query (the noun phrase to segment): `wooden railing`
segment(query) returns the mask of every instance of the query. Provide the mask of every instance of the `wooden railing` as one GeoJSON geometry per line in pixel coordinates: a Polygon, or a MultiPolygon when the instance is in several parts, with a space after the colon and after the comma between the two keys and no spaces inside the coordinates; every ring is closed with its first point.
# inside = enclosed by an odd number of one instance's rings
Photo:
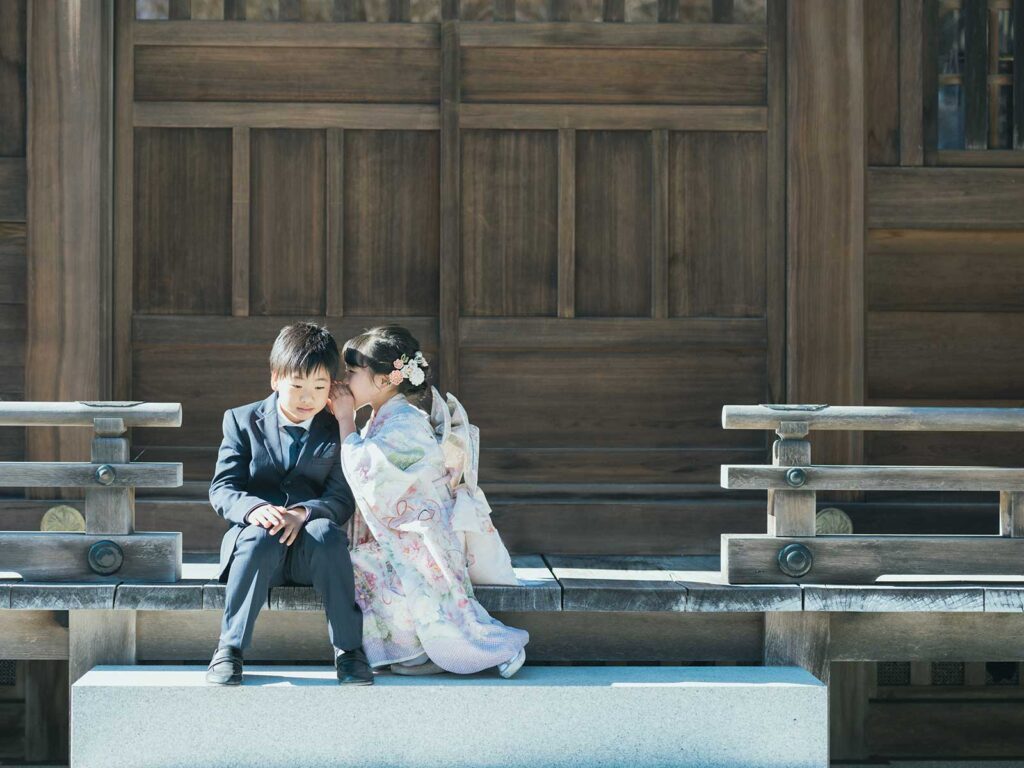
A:
{"type": "Polygon", "coordinates": [[[94,428],[90,462],[0,462],[0,487],[85,487],[85,533],[0,531],[0,571],[17,573],[27,581],[63,581],[172,582],[180,579],[182,555],[181,532],[135,532],[134,488],[139,487],[176,487],[182,484],[182,463],[132,463],[129,459],[129,441],[123,436],[129,427],[180,427],[182,410],[178,403],[104,402],[0,402],[0,426],[76,426],[94,428]]]}
{"type": "Polygon", "coordinates": [[[949,431],[1024,431],[1024,408],[835,407],[811,405],[724,406],[721,422],[726,429],[773,429],[779,437],[773,445],[772,466],[722,465],[721,486],[731,489],[766,489],[768,493],[767,535],[722,535],[722,572],[731,583],[873,583],[881,576],[1024,575],[1024,469],[995,467],[812,465],[808,432],[815,430],[949,431]],[[871,535],[816,535],[816,493],[827,491],[999,491],[1000,529],[992,535],[957,536],[871,535]]]}

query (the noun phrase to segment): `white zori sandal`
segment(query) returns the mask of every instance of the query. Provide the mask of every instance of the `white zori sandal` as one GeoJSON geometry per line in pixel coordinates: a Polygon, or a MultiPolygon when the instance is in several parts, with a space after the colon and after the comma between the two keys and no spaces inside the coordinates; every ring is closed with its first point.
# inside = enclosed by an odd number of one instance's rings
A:
{"type": "Polygon", "coordinates": [[[501,677],[507,679],[515,675],[522,666],[526,658],[525,649],[520,649],[518,653],[511,659],[498,665],[497,669],[501,677]]]}

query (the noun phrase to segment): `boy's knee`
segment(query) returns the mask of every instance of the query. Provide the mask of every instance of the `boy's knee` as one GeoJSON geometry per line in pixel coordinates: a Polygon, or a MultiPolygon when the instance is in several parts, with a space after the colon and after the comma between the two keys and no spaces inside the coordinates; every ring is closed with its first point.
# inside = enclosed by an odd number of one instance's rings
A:
{"type": "Polygon", "coordinates": [[[246,545],[247,543],[255,551],[261,552],[266,551],[275,551],[281,546],[280,537],[271,535],[269,530],[259,525],[248,525],[240,532],[236,543],[236,547],[240,544],[246,545]]]}
{"type": "Polygon", "coordinates": [[[305,526],[304,531],[317,542],[332,545],[344,542],[346,538],[345,534],[342,528],[332,521],[324,517],[309,521],[305,526]]]}

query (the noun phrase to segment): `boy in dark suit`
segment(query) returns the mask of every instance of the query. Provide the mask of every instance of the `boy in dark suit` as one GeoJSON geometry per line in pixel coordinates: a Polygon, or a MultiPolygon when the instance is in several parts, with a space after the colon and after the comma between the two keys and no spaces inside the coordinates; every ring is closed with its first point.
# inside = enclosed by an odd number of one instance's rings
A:
{"type": "Polygon", "coordinates": [[[354,502],[340,464],[339,433],[336,418],[326,409],[332,380],[338,373],[340,352],[327,329],[312,323],[298,323],[281,329],[270,354],[272,394],[268,399],[226,411],[223,423],[223,438],[208,498],[218,514],[233,524],[222,540],[219,581],[226,582],[225,607],[218,646],[205,677],[212,684],[237,685],[242,681],[243,650],[250,645],[255,621],[271,587],[287,583],[312,585],[324,599],[330,638],[335,650],[335,663],[339,683],[372,685],[373,676],[362,647],[362,614],[355,601],[353,571],[343,526],[354,512],[354,502]]]}

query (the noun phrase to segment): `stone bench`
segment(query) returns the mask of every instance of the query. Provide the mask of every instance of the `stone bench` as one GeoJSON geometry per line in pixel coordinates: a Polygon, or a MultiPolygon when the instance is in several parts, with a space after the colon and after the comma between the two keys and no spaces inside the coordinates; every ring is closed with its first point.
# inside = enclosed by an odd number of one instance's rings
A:
{"type": "Polygon", "coordinates": [[[827,689],[806,671],[791,667],[526,667],[511,681],[489,674],[413,679],[380,673],[373,688],[339,687],[330,667],[249,667],[244,685],[228,689],[204,685],[201,667],[96,667],[72,686],[71,763],[78,768],[130,766],[332,766],[412,768],[489,766],[563,768],[614,766],[717,766],[826,768],[828,764],[827,689]],[[288,712],[287,724],[260,723],[249,728],[240,716],[262,712],[288,712]],[[130,732],[132,750],[116,748],[130,732]],[[434,719],[422,717],[425,712],[441,713],[434,719]]]}

